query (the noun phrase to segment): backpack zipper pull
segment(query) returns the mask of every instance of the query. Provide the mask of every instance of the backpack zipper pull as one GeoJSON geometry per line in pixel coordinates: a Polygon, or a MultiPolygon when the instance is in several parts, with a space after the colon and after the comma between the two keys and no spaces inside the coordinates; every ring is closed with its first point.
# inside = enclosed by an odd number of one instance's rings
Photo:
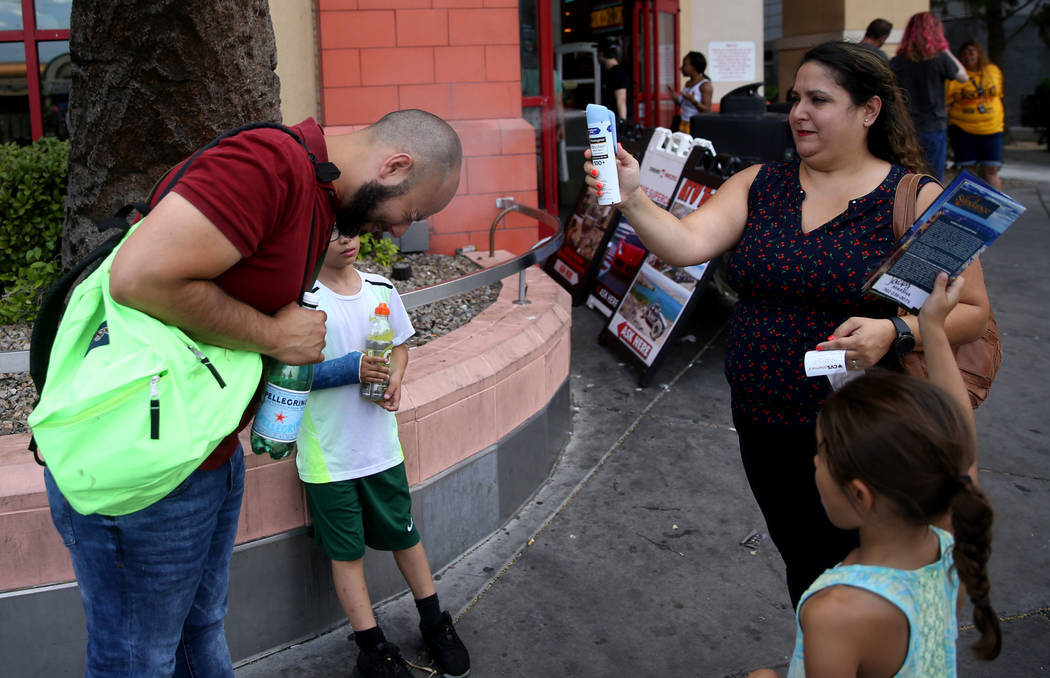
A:
{"type": "Polygon", "coordinates": [[[153,441],[159,439],[160,411],[159,394],[158,383],[161,375],[158,374],[151,377],[149,386],[150,392],[150,437],[153,441]]]}
{"type": "Polygon", "coordinates": [[[225,388],[226,384],[208,357],[195,346],[187,344],[187,348],[191,350],[200,362],[210,371],[217,382],[220,388],[225,388]]]}

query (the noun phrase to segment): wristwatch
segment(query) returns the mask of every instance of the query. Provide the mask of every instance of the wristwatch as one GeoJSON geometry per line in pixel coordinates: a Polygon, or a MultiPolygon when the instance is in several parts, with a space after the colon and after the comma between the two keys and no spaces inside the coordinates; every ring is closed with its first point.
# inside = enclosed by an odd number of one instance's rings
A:
{"type": "Polygon", "coordinates": [[[902,356],[907,354],[914,350],[916,343],[914,336],[909,326],[900,316],[895,316],[890,318],[895,327],[897,334],[893,344],[893,349],[897,355],[902,356]]]}

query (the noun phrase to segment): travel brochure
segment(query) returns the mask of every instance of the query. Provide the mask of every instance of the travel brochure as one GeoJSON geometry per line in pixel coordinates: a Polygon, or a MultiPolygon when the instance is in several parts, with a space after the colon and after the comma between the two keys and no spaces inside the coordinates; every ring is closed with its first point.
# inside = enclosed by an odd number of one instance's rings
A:
{"type": "Polygon", "coordinates": [[[937,275],[943,271],[953,278],[959,275],[1026,210],[1023,206],[1008,196],[984,183],[968,172],[963,172],[942,192],[896,244],[892,253],[865,282],[863,288],[896,302],[916,314],[932,290],[937,275]]]}
{"type": "MultiPolygon", "coordinates": [[[[648,253],[608,324],[607,331],[616,337],[647,367],[651,367],[688,307],[709,266],[708,262],[685,267],[675,267],[659,259],[656,255],[648,253]]],[[[685,172],[670,203],[670,212],[680,218],[694,211],[716,191],[716,187],[702,183],[698,177],[691,178],[690,172],[685,172]]],[[[720,178],[708,177],[709,184],[721,184],[720,178]]]]}

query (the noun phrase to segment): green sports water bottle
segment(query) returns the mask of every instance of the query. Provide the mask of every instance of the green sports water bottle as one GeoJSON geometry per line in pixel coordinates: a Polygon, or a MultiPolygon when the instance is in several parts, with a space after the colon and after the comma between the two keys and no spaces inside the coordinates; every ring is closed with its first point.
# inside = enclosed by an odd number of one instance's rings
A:
{"type": "MultiPolygon", "coordinates": [[[[370,319],[368,333],[366,337],[366,348],[364,356],[381,356],[389,365],[389,358],[392,350],[394,334],[389,322],[389,307],[384,303],[379,303],[370,319]]],[[[381,383],[367,383],[362,381],[360,385],[360,391],[363,398],[380,403],[383,399],[390,381],[386,380],[381,383]]]]}

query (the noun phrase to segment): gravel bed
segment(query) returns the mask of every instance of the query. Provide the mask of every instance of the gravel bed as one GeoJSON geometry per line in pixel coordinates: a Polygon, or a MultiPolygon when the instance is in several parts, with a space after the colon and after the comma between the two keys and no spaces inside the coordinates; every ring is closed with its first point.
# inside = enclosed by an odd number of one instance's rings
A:
{"type": "MultiPolygon", "coordinates": [[[[407,343],[410,347],[419,346],[458,328],[494,302],[499,294],[502,283],[494,283],[485,287],[409,311],[416,333],[407,343]]],[[[400,293],[439,283],[476,270],[480,267],[467,257],[432,254],[405,254],[400,261],[410,263],[413,277],[404,281],[391,280],[400,293]]],[[[36,397],[34,386],[28,373],[0,374],[0,435],[23,433],[28,431],[25,423],[36,397]]],[[[24,323],[0,326],[0,351],[29,350],[32,325],[24,323]]],[[[358,265],[360,269],[390,277],[390,270],[362,260],[358,265]]]]}

